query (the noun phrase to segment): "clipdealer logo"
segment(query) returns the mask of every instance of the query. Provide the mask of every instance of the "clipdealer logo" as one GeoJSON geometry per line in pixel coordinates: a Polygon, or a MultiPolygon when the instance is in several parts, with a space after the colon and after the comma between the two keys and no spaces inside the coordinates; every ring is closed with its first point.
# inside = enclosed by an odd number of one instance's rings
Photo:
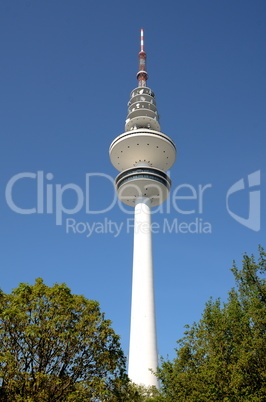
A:
{"type": "MultiPolygon", "coordinates": [[[[54,182],[54,174],[38,171],[37,173],[29,172],[24,172],[14,175],[7,183],[5,190],[5,197],[7,205],[13,212],[24,215],[37,214],[54,214],[56,226],[60,226],[65,223],[67,233],[84,234],[89,237],[93,234],[109,233],[117,237],[124,227],[128,233],[132,226],[130,219],[123,225],[106,219],[96,222],[78,222],[72,216],[83,210],[87,214],[93,215],[100,214],[105,214],[116,205],[126,214],[133,214],[135,210],[126,208],[116,195],[113,177],[103,173],[86,173],[85,178],[84,188],[74,183],[60,184],[54,182]],[[93,179],[103,179],[113,186],[113,196],[106,202],[110,203],[104,208],[100,209],[92,209],[90,197],[96,189],[93,185],[93,179]],[[26,207],[21,205],[17,189],[24,185],[27,180],[36,192],[36,202],[26,207]],[[69,208],[69,195],[73,199],[69,208]]],[[[151,213],[158,213],[169,214],[173,210],[180,216],[187,217],[194,216],[195,220],[187,219],[186,221],[175,218],[170,221],[166,217],[161,225],[155,221],[150,229],[155,233],[159,231],[171,233],[212,233],[211,223],[203,220],[204,201],[213,185],[209,184],[195,186],[185,183],[173,188],[168,198],[164,203],[152,208],[151,213]]],[[[260,184],[260,170],[248,175],[247,180],[248,184],[245,188],[245,178],[240,179],[229,188],[225,197],[226,209],[229,215],[240,224],[254,231],[260,230],[260,184]],[[248,198],[249,206],[247,218],[241,216],[232,211],[230,199],[234,194],[243,191],[243,197],[248,197],[244,191],[248,187],[249,191],[248,198]]]]}
{"type": "Polygon", "coordinates": [[[246,189],[244,178],[242,178],[232,185],[227,192],[226,199],[226,207],[229,215],[239,223],[244,226],[254,231],[260,231],[261,211],[261,192],[259,188],[260,184],[260,169],[247,176],[247,188],[251,190],[248,191],[248,218],[244,218],[231,211],[229,207],[229,199],[233,194],[237,193],[246,189]]]}
{"type": "MultiPolygon", "coordinates": [[[[6,202],[9,208],[16,213],[21,214],[54,214],[56,225],[62,225],[64,215],[74,215],[83,210],[88,214],[105,214],[111,210],[117,203],[122,212],[132,215],[135,211],[131,208],[129,209],[118,199],[114,185],[114,180],[112,176],[102,173],[86,173],[85,178],[84,189],[74,183],[63,184],[51,183],[55,176],[51,173],[45,174],[42,170],[36,173],[28,172],[19,173],[13,176],[8,182],[6,186],[5,193],[6,202]],[[95,182],[93,183],[93,178],[106,180],[112,185],[113,193],[109,200],[107,200],[108,205],[104,208],[100,209],[92,209],[91,202],[91,196],[95,190],[95,182]],[[21,207],[15,186],[25,185],[25,181],[29,181],[36,193],[36,205],[31,205],[27,207],[21,207]],[[68,197],[71,195],[75,200],[74,206],[69,207],[68,197]]],[[[172,208],[179,214],[183,215],[202,214],[203,212],[204,199],[206,191],[212,187],[211,184],[193,186],[189,184],[181,184],[172,190],[166,202],[157,206],[152,209],[151,213],[164,213],[169,214],[172,208]],[[186,206],[181,203],[188,200],[193,201],[193,208],[186,206]]]]}

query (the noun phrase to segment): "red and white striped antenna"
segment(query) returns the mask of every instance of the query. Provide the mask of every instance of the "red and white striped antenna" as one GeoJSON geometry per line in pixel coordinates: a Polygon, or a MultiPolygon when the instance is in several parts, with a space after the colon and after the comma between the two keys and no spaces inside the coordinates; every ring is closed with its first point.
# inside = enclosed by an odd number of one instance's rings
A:
{"type": "Polygon", "coordinates": [[[140,43],[139,62],[139,70],[137,74],[137,78],[139,83],[138,86],[141,87],[146,87],[146,82],[148,78],[148,75],[146,71],[146,53],[144,50],[144,31],[142,28],[140,31],[140,43]]]}

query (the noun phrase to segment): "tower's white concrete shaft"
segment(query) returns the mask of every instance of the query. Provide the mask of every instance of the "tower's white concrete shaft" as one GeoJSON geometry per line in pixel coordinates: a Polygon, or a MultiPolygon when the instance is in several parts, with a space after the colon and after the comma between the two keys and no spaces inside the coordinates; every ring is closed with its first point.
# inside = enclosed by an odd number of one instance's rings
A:
{"type": "Polygon", "coordinates": [[[165,202],[170,190],[171,181],[166,172],[173,165],[176,155],[175,143],[166,135],[160,131],[159,116],[157,110],[154,92],[146,86],[148,75],[146,71],[146,54],[144,50],[144,39],[143,30],[141,30],[141,50],[139,54],[139,70],[137,74],[138,87],[131,92],[124,134],[120,135],[111,143],[109,153],[111,161],[115,168],[120,171],[115,181],[117,193],[120,200],[126,204],[135,208],[133,268],[130,341],[129,364],[129,376],[133,382],[147,386],[158,385],[157,377],[150,371],[156,371],[158,365],[154,297],[151,228],[150,216],[151,208],[165,202]]]}
{"type": "Polygon", "coordinates": [[[158,358],[156,332],[155,305],[154,298],[153,273],[152,247],[150,199],[140,197],[136,202],[135,210],[134,231],[133,271],[132,284],[131,323],[130,328],[130,336],[129,359],[128,374],[132,381],[138,384],[153,385],[158,387],[158,381],[150,369],[156,370],[158,363],[158,358]]]}

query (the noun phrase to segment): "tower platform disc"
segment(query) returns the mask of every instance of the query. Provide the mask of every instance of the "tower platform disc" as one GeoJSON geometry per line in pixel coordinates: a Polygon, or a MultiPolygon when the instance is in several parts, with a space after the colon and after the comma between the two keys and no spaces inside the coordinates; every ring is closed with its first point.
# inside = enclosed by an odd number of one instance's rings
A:
{"type": "Polygon", "coordinates": [[[111,162],[116,169],[120,171],[139,165],[140,163],[144,163],[161,170],[166,171],[172,167],[176,157],[176,149],[172,140],[163,133],[147,129],[138,129],[136,130],[132,130],[117,137],[112,143],[109,151],[111,162]]]}
{"type": "Polygon", "coordinates": [[[159,205],[165,201],[169,193],[171,185],[171,180],[165,172],[161,170],[145,166],[137,166],[139,167],[125,170],[116,177],[115,183],[119,199],[127,205],[135,207],[137,199],[144,198],[149,199],[151,206],[155,206],[159,205]]]}

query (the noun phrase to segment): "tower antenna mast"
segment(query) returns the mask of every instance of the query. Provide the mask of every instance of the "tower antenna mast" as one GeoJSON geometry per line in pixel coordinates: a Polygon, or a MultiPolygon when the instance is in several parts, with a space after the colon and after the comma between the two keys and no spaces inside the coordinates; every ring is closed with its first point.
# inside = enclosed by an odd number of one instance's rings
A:
{"type": "Polygon", "coordinates": [[[137,74],[138,84],[139,87],[146,87],[146,83],[148,79],[148,75],[146,71],[146,53],[144,50],[144,31],[145,30],[141,29],[140,42],[140,51],[138,55],[139,59],[139,70],[137,74]]]}

